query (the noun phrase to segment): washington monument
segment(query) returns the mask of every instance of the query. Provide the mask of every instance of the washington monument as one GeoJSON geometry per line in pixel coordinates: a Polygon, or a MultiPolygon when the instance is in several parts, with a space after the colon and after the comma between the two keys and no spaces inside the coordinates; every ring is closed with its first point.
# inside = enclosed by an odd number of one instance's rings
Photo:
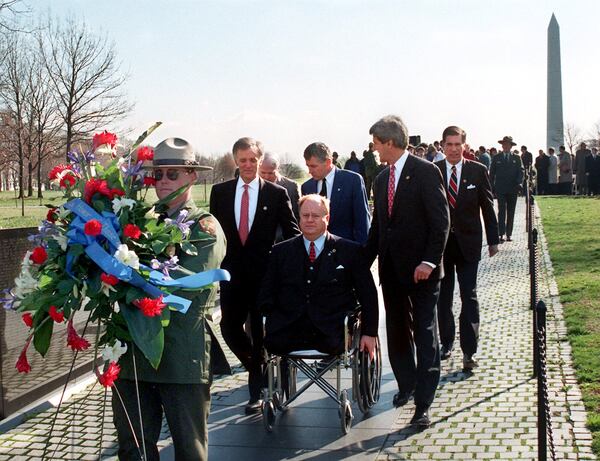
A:
{"type": "Polygon", "coordinates": [[[563,119],[562,96],[561,69],[560,40],[560,33],[558,23],[553,13],[548,28],[547,80],[547,148],[552,147],[556,149],[564,143],[563,119]]]}

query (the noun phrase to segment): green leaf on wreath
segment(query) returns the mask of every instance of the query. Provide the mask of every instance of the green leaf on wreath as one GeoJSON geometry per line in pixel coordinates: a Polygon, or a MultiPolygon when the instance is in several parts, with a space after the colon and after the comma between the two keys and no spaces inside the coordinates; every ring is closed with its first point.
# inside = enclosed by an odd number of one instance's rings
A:
{"type": "Polygon", "coordinates": [[[123,303],[119,303],[121,313],[125,319],[130,334],[134,342],[155,369],[157,369],[161,360],[164,347],[164,333],[161,318],[157,316],[151,317],[144,315],[140,309],[123,303]]]}
{"type": "Polygon", "coordinates": [[[181,247],[184,252],[189,255],[194,256],[198,255],[198,251],[196,247],[192,244],[190,242],[184,241],[185,242],[181,242],[181,247]]]}
{"type": "Polygon", "coordinates": [[[44,357],[49,349],[53,328],[54,322],[50,319],[39,326],[36,330],[34,335],[33,342],[35,349],[44,357]]]}
{"type": "Polygon", "coordinates": [[[163,308],[161,315],[161,322],[163,327],[168,327],[170,322],[170,310],[167,306],[167,308],[163,308]]]}
{"type": "Polygon", "coordinates": [[[57,285],[57,289],[59,293],[65,295],[71,292],[73,287],[76,283],[76,281],[72,279],[62,279],[57,285]]]}
{"type": "Polygon", "coordinates": [[[168,242],[164,242],[159,240],[155,240],[157,241],[152,242],[151,246],[154,253],[155,254],[160,254],[165,250],[168,245],[168,242]]]}

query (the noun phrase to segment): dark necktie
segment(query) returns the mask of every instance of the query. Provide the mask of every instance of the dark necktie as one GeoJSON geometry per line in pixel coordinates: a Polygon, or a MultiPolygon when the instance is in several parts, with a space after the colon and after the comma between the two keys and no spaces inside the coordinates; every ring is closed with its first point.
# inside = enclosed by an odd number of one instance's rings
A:
{"type": "Polygon", "coordinates": [[[450,178],[448,189],[448,200],[450,207],[454,209],[456,205],[456,201],[458,193],[457,181],[456,166],[452,166],[452,172],[450,178]]]}
{"type": "Polygon", "coordinates": [[[388,186],[388,217],[391,217],[392,211],[395,192],[395,165],[391,165],[390,170],[388,186]]]}
{"type": "Polygon", "coordinates": [[[309,259],[312,264],[315,261],[316,257],[316,251],[314,242],[311,241],[309,247],[309,259]]]}
{"type": "Polygon", "coordinates": [[[240,218],[239,225],[239,234],[242,245],[245,245],[249,232],[249,199],[248,184],[243,184],[244,190],[242,195],[241,204],[240,218]]]}
{"type": "Polygon", "coordinates": [[[320,195],[327,198],[327,183],[325,178],[323,178],[322,181],[322,185],[321,190],[319,194],[320,195]]]}

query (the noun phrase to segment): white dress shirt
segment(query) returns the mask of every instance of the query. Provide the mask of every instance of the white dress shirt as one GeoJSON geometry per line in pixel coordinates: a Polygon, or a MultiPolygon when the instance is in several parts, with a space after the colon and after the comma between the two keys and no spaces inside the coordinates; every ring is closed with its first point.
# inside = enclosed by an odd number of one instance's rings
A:
{"type": "MultiPolygon", "coordinates": [[[[252,226],[256,211],[259,191],[259,179],[257,177],[248,184],[249,203],[248,218],[248,230],[250,230],[252,226]]],[[[242,195],[244,191],[244,181],[239,176],[236,187],[234,206],[234,211],[237,229],[239,229],[241,210],[242,195]]]]}
{"type": "Polygon", "coordinates": [[[322,188],[323,181],[326,181],[327,185],[327,198],[331,200],[331,195],[333,188],[334,179],[336,167],[333,167],[331,171],[325,176],[325,178],[319,181],[319,185],[317,193],[320,194],[320,192],[322,188]]]}
{"type": "MultiPolygon", "coordinates": [[[[316,257],[318,258],[324,247],[324,245],[326,237],[326,232],[321,235],[321,236],[314,240],[316,257]]],[[[310,252],[310,245],[311,241],[303,237],[304,243],[305,248],[308,255],[310,252]]]]}
{"type": "Polygon", "coordinates": [[[460,188],[460,183],[463,163],[463,159],[455,165],[450,164],[446,159],[446,166],[447,184],[449,188],[450,183],[450,179],[452,172],[452,167],[454,166],[456,167],[457,185],[457,193],[460,188]]]}

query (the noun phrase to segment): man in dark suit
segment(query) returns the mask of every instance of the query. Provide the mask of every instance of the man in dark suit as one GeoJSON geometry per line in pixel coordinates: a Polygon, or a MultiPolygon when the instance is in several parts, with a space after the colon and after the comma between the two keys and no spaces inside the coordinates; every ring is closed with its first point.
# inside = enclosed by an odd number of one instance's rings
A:
{"type": "Polygon", "coordinates": [[[381,119],[371,127],[370,132],[373,136],[374,147],[379,153],[381,161],[390,165],[376,177],[374,184],[374,215],[366,250],[371,262],[379,256],[379,273],[385,306],[389,358],[400,391],[393,397],[395,406],[405,405],[414,393],[416,411],[411,423],[423,427],[430,425],[429,408],[433,401],[440,376],[440,359],[437,332],[436,307],[443,270],[442,257],[449,229],[449,212],[442,176],[438,168],[432,163],[408,154],[408,130],[399,116],[390,115],[381,119]]]}
{"type": "Polygon", "coordinates": [[[482,240],[481,213],[485,224],[489,255],[494,256],[498,251],[499,238],[497,221],[494,209],[493,196],[487,171],[484,165],[463,158],[462,154],[467,133],[459,127],[451,126],[444,130],[442,138],[446,159],[435,163],[444,178],[449,206],[451,221],[450,231],[443,258],[444,268],[444,277],[441,282],[440,294],[438,304],[438,318],[441,346],[441,360],[447,359],[451,356],[455,335],[455,324],[452,310],[455,279],[455,272],[458,279],[461,299],[460,324],[460,343],[463,354],[463,370],[470,371],[478,365],[473,357],[477,350],[479,334],[479,305],[476,291],[478,266],[481,255],[482,240]]]}
{"type": "Polygon", "coordinates": [[[366,242],[370,224],[370,216],[365,187],[362,177],[358,174],[348,170],[341,170],[333,165],[331,152],[325,144],[320,142],[316,142],[309,145],[304,152],[304,156],[311,178],[304,183],[301,188],[303,195],[317,193],[326,197],[330,200],[330,210],[331,216],[329,224],[329,228],[332,233],[339,236],[362,244],[366,242]]]}
{"type": "Polygon", "coordinates": [[[300,188],[297,182],[290,179],[282,175],[279,171],[280,162],[278,156],[270,152],[266,152],[263,157],[259,169],[259,176],[263,179],[271,182],[285,188],[291,201],[292,207],[296,220],[299,220],[298,203],[300,196],[300,188]]]}
{"type": "Polygon", "coordinates": [[[240,173],[239,178],[213,186],[210,199],[210,211],[221,224],[227,239],[227,252],[221,266],[231,273],[231,282],[221,284],[221,309],[222,313],[221,328],[223,336],[228,346],[249,372],[249,387],[250,399],[245,409],[248,414],[260,411],[260,394],[262,386],[262,350],[263,328],[261,315],[256,304],[261,282],[267,267],[268,255],[275,240],[277,227],[281,226],[283,237],[290,238],[299,233],[296,220],[293,215],[289,198],[285,189],[258,177],[258,169],[262,154],[262,145],[252,138],[241,138],[234,144],[232,152],[240,173]],[[245,332],[243,327],[250,314],[251,340],[245,332]]]}
{"type": "Polygon", "coordinates": [[[345,315],[359,303],[361,307],[361,351],[364,347],[374,356],[378,324],[378,306],[376,286],[359,244],[326,232],[329,219],[329,200],[317,194],[309,194],[300,199],[300,227],[302,235],[273,246],[258,303],[267,315],[265,345],[270,352],[284,354],[296,350],[316,349],[332,355],[343,352],[343,322],[345,315]]]}
{"type": "Polygon", "coordinates": [[[490,180],[498,201],[498,219],[500,239],[500,243],[504,242],[504,234],[506,234],[506,240],[511,241],[514,220],[514,216],[518,194],[523,182],[523,168],[520,156],[511,152],[511,147],[516,145],[511,136],[505,136],[503,139],[498,141],[502,146],[502,151],[493,157],[490,168],[490,180]]]}
{"type": "Polygon", "coordinates": [[[589,156],[587,156],[585,160],[588,192],[588,195],[592,195],[592,194],[596,196],[600,194],[600,156],[598,153],[598,149],[593,148],[589,156]]]}

